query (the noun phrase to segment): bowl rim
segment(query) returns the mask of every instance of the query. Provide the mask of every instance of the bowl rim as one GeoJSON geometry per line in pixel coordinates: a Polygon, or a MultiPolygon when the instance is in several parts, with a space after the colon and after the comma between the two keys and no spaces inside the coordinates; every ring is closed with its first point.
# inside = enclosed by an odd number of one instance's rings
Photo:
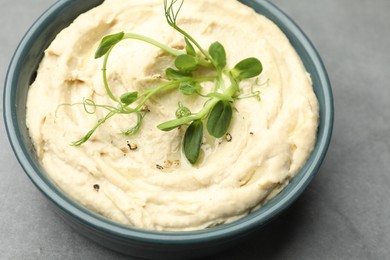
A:
{"type": "Polygon", "coordinates": [[[71,0],[60,0],[47,9],[35,22],[27,32],[19,44],[11,60],[4,83],[3,102],[3,116],[9,141],[16,156],[25,173],[42,193],[61,209],[81,222],[99,231],[126,239],[148,242],[156,242],[164,244],[181,244],[206,242],[239,235],[246,233],[261,226],[272,219],[286,209],[303,191],[317,172],[323,161],[330,143],[333,127],[333,113],[334,109],[332,92],[329,79],[326,70],[318,53],[309,39],[290,17],[273,4],[265,0],[253,0],[249,1],[262,7],[274,16],[273,20],[286,35],[286,29],[297,37],[309,56],[319,77],[324,95],[325,110],[322,112],[324,125],[323,130],[316,143],[316,150],[312,152],[311,158],[314,163],[306,164],[306,169],[302,169],[297,175],[301,174],[302,178],[298,179],[285,196],[278,196],[266,204],[267,209],[243,217],[236,221],[213,228],[201,230],[172,232],[143,230],[118,224],[97,215],[85,209],[66,197],[40,173],[38,169],[31,164],[32,159],[27,156],[26,148],[20,139],[19,130],[13,97],[14,81],[18,74],[15,70],[18,65],[18,59],[23,53],[25,47],[44,23],[50,18],[50,14],[64,8],[71,0]],[[283,29],[279,25],[283,23],[283,29]]]}

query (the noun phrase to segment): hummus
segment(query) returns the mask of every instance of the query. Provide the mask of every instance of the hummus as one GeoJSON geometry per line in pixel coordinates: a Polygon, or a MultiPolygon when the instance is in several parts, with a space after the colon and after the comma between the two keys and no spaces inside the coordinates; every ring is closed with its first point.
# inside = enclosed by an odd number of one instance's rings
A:
{"type": "MultiPolygon", "coordinates": [[[[161,0],[106,0],[103,4],[81,15],[67,28],[61,32],[46,50],[35,81],[29,91],[27,105],[27,125],[40,162],[54,183],[72,199],[87,208],[115,222],[144,229],[173,231],[196,230],[231,222],[247,214],[265,203],[281,191],[297,173],[308,158],[315,144],[319,117],[318,103],[312,88],[311,80],[302,63],[286,37],[276,25],[251,9],[234,0],[186,0],[180,13],[177,23],[206,48],[214,41],[222,42],[226,50],[228,67],[232,68],[239,61],[248,57],[256,57],[262,62],[264,69],[259,78],[244,80],[241,84],[244,93],[250,93],[251,88],[261,92],[261,100],[247,98],[236,101],[231,125],[227,137],[215,140],[205,134],[199,162],[192,166],[182,153],[183,128],[165,132],[156,128],[158,124],[175,118],[175,113],[179,101],[195,111],[200,110],[205,101],[202,97],[185,96],[178,91],[168,91],[149,100],[147,105],[150,112],[146,115],[141,129],[137,135],[129,137],[119,134],[136,123],[136,117],[132,115],[116,115],[99,127],[89,141],[79,147],[69,145],[84,136],[108,112],[97,107],[95,113],[86,113],[81,103],[84,97],[93,100],[97,104],[113,104],[106,93],[101,75],[102,59],[94,59],[94,53],[102,37],[123,31],[145,35],[172,47],[180,49],[184,46],[184,39],[166,23],[161,0]]],[[[127,40],[118,44],[111,53],[107,73],[112,90],[116,96],[131,91],[139,91],[155,86],[167,67],[173,67],[173,58],[159,49],[140,41],[127,40]]]]}

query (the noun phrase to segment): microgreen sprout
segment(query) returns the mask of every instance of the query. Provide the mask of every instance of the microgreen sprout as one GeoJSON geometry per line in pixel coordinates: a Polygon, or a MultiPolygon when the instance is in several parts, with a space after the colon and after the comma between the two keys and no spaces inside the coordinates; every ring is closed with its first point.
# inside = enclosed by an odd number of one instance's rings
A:
{"type": "MultiPolygon", "coordinates": [[[[179,102],[178,107],[174,114],[176,118],[162,123],[157,126],[161,131],[169,131],[182,126],[186,127],[182,143],[184,153],[190,164],[195,164],[199,158],[204,134],[204,125],[206,125],[207,133],[216,138],[220,138],[227,134],[232,120],[234,101],[240,98],[240,81],[257,77],[261,73],[263,68],[261,62],[256,58],[252,57],[242,60],[231,69],[226,68],[227,62],[227,56],[224,46],[219,42],[212,43],[207,50],[189,34],[177,25],[179,13],[183,6],[184,0],[164,0],[164,11],[167,23],[177,32],[183,36],[186,45],[184,51],[177,50],[148,37],[142,35],[122,32],[106,36],[101,41],[95,55],[96,60],[103,57],[102,77],[105,89],[111,100],[116,103],[116,106],[102,105],[95,104],[92,100],[86,98],[82,104],[87,113],[94,113],[98,107],[108,111],[105,117],[99,120],[93,128],[81,139],[73,143],[74,146],[79,146],[86,142],[99,127],[116,114],[132,114],[137,116],[136,124],[122,133],[128,136],[135,135],[140,129],[143,121],[149,111],[144,108],[149,99],[166,90],[176,89],[184,95],[197,95],[205,99],[203,107],[195,113],[191,112],[185,105],[179,102]],[[141,92],[134,91],[125,93],[119,97],[115,96],[111,90],[107,77],[107,65],[110,54],[116,45],[125,40],[137,40],[153,45],[174,58],[173,66],[165,69],[165,76],[161,80],[161,84],[141,92]],[[214,89],[209,93],[201,93],[203,82],[214,82],[214,89]],[[200,76],[193,73],[202,68],[214,72],[214,76],[200,76]],[[226,77],[229,81],[225,82],[226,77]]],[[[251,96],[259,98],[259,92],[255,92],[251,87],[251,96]]]]}

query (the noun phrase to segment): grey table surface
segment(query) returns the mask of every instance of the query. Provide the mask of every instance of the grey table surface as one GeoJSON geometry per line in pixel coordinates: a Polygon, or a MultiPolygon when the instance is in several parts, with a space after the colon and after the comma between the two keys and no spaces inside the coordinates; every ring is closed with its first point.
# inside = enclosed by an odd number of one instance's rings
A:
{"type": "MultiPolygon", "coordinates": [[[[390,259],[390,201],[389,197],[390,175],[389,165],[390,153],[390,18],[390,0],[272,0],[293,19],[306,33],[319,51],[327,68],[332,83],[335,100],[335,121],[333,138],[326,158],[317,176],[299,199],[262,233],[256,234],[248,241],[209,259],[390,259]]],[[[6,136],[3,119],[1,119],[0,138],[0,259],[133,259],[105,249],[86,239],[70,228],[53,212],[48,203],[26,176],[14,156],[6,136]]],[[[0,76],[2,89],[8,63],[19,41],[32,23],[55,0],[0,0],[0,76]]]]}

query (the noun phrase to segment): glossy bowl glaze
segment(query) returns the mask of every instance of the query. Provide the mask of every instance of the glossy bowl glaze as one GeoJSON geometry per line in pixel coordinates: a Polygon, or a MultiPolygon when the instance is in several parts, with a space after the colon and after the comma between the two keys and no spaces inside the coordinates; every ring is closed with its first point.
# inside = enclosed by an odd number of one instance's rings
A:
{"type": "Polygon", "coordinates": [[[10,64],[4,87],[4,118],[9,139],[16,156],[27,175],[37,187],[54,205],[56,210],[64,219],[70,225],[85,236],[108,248],[137,257],[151,259],[188,259],[213,254],[239,241],[254,231],[260,229],[267,223],[287,208],[304,190],[317,172],[325,156],[331,137],[333,125],[333,101],[331,89],[327,74],[319,56],[313,46],[304,34],[289,17],[272,4],[264,0],[242,0],[243,3],[250,6],[273,21],[283,30],[300,56],[313,81],[314,89],[320,104],[320,124],[316,146],[311,156],[300,172],[282,192],[263,207],[232,223],[204,230],[188,232],[151,232],[120,225],[112,222],[89,211],[72,201],[57,188],[48,178],[37,160],[25,123],[26,115],[26,102],[29,85],[35,80],[37,68],[43,56],[44,51],[59,32],[66,27],[80,14],[100,4],[103,0],[60,0],[51,7],[33,24],[19,45],[10,64]]]}

